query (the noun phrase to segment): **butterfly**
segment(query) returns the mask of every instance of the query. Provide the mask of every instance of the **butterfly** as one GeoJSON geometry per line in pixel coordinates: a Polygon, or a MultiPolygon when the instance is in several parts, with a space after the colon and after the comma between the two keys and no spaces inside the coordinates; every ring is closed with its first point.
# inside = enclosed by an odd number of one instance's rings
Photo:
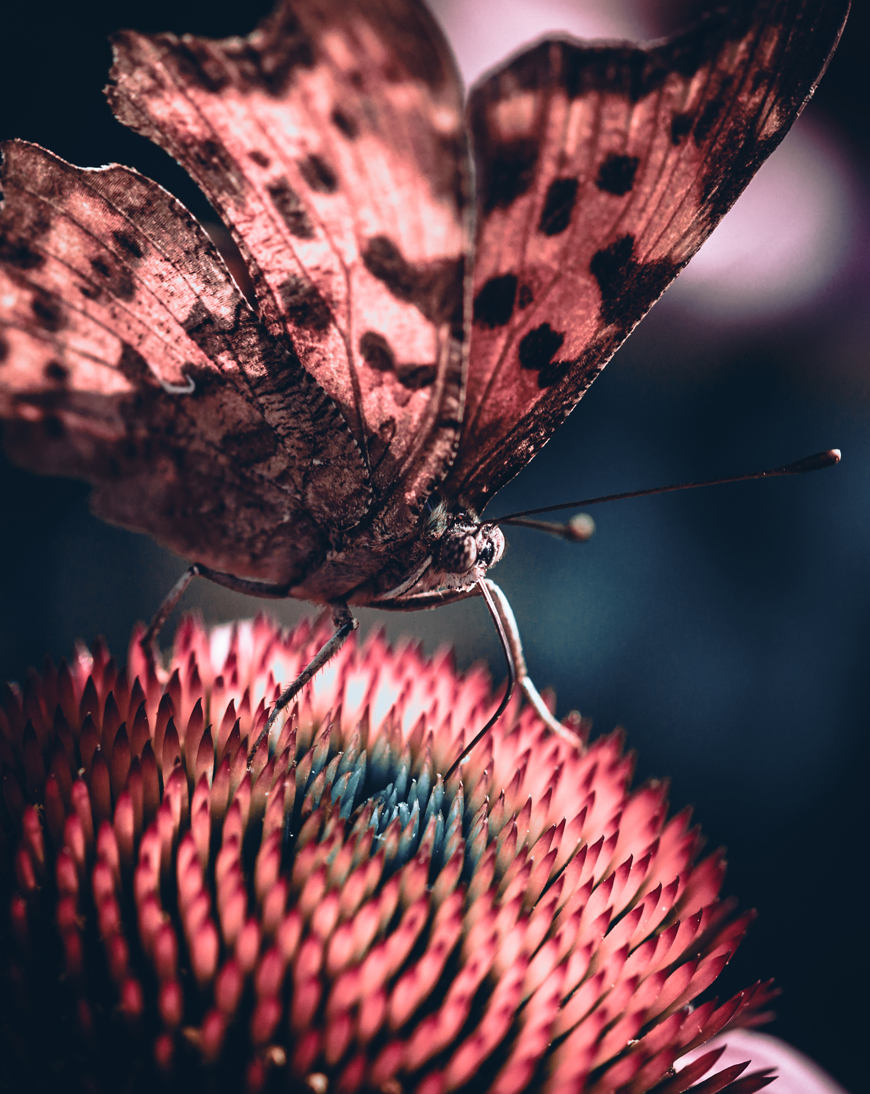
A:
{"type": "Polygon", "coordinates": [[[151,536],[195,562],[157,614],[153,634],[195,573],[247,594],[308,600],[331,607],[336,633],[273,708],[271,721],[355,628],[353,605],[409,611],[482,595],[493,616],[514,677],[547,722],[563,734],[528,678],[510,605],[487,574],[505,550],[500,522],[481,518],[487,503],[547,442],[630,331],[702,244],[803,108],[834,50],[848,11],[848,0],[768,0],[720,9],[680,35],[649,47],[548,38],[524,50],[477,84],[466,103],[454,60],[436,21],[419,0],[284,0],[250,36],[223,40],[119,32],[108,99],[117,119],[170,153],[190,174],[229,230],[243,262],[234,277],[217,246],[188,210],[166,190],[127,166],[81,169],[24,140],[3,143],[0,222],[0,417],[6,450],[29,469],[88,479],[96,514],[151,536]]]}

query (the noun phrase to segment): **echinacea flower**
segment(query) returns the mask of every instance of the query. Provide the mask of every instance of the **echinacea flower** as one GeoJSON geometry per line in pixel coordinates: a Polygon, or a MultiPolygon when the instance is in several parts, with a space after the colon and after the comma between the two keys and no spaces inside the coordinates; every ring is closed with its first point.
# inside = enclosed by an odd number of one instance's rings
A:
{"type": "Polygon", "coordinates": [[[261,618],[210,632],[191,618],[182,624],[166,671],[144,655],[134,634],[126,671],[100,645],[7,689],[0,725],[3,786],[4,981],[0,1078],[20,1089],[109,1091],[291,1089],[325,1092],[581,1092],[751,1094],[772,1080],[768,1073],[745,1074],[746,1063],[715,1070],[721,1048],[673,1065],[720,1031],[754,1020],[772,993],[759,983],[727,1001],[690,1004],[710,986],[737,946],[750,919],[718,897],[725,864],[719,852],[698,860],[699,838],[685,811],[667,819],[666,786],[657,782],[629,790],[632,764],[617,733],[585,744],[583,723],[572,720],[579,747],[554,737],[533,711],[514,704],[446,784],[440,777],[497,703],[481,669],[458,677],[446,652],[427,661],[413,644],[391,651],[379,636],[345,648],[305,691],[285,722],[248,757],[281,686],[308,661],[319,637],[306,623],[288,635],[261,618]]]}

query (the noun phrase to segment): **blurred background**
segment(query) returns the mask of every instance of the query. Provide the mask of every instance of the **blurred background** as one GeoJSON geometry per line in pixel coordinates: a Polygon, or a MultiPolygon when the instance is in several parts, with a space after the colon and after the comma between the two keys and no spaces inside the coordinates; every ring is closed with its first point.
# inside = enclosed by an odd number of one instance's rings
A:
{"type": "MultiPolygon", "coordinates": [[[[559,714],[578,707],[601,733],[620,723],[637,755],[638,778],[670,775],[674,808],[693,803],[711,846],[728,845],[728,891],[759,910],[759,919],[718,985],[721,994],[774,974],[783,991],[771,1030],[816,1059],[853,1094],[867,1087],[859,1011],[867,1004],[859,963],[865,950],[864,857],[870,650],[870,249],[868,245],[868,6],[860,4],[813,103],[696,260],[640,326],[548,446],[493,504],[492,515],[567,499],[766,468],[836,445],[844,451],[840,467],[814,475],[631,501],[593,510],[598,532],[583,546],[512,528],[507,555],[494,574],[513,601],[534,681],[557,692],[559,714]]],[[[150,616],[185,564],[145,538],[101,523],[89,514],[84,484],[36,478],[1,461],[0,474],[0,677],[21,679],[28,665],[70,654],[75,639],[103,634],[121,657],[133,622],[150,616]]],[[[6,10],[0,88],[0,136],[34,140],[77,164],[130,163],[169,188],[203,218],[214,216],[191,182],[164,154],[114,121],[101,94],[110,62],[107,34],[122,26],[219,36],[248,32],[269,6],[268,0],[118,0],[77,5],[50,0],[6,10]]],[[[682,26],[700,5],[656,0],[443,0],[436,7],[468,83],[525,41],[559,29],[586,37],[652,38],[682,26]]],[[[484,658],[498,680],[505,674],[496,639],[480,600],[399,618],[363,611],[363,626],[418,635],[429,649],[450,641],[462,667],[484,658]]],[[[212,622],[245,616],[263,606],[199,582],[184,600],[212,622]]],[[[288,624],[309,609],[290,602],[273,609],[288,624]]]]}

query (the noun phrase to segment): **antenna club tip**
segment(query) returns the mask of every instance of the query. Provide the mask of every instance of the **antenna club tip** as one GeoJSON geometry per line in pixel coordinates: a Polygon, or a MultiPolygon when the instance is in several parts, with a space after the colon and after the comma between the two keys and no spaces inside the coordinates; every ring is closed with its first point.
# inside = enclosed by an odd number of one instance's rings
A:
{"type": "Polygon", "coordinates": [[[841,461],[841,451],[837,449],[830,449],[804,458],[786,466],[783,470],[787,473],[804,473],[818,470],[833,466],[841,461]]]}
{"type": "Polygon", "coordinates": [[[586,542],[591,538],[595,531],[595,524],[592,518],[586,513],[579,513],[572,517],[565,526],[565,537],[575,542],[586,542]]]}

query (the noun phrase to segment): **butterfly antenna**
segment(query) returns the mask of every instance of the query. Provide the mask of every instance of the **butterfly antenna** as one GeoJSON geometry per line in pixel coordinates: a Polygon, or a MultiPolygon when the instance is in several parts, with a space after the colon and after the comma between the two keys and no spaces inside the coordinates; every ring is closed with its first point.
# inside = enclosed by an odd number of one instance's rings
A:
{"type": "Polygon", "coordinates": [[[443,780],[445,784],[471,751],[501,717],[509,703],[516,683],[516,667],[507,636],[499,614],[484,580],[480,579],[477,583],[496,628],[505,658],[508,672],[507,688],[495,712],[480,730],[463,749],[444,776],[443,780]]]}
{"type": "Polygon", "coordinates": [[[580,514],[564,525],[529,520],[525,518],[562,509],[696,488],[757,479],[807,473],[836,465],[841,459],[840,449],[830,449],[769,470],[713,479],[606,495],[531,509],[507,515],[490,522],[494,525],[504,524],[530,527],[549,532],[577,541],[588,539],[594,529],[594,523],[584,514],[580,514]],[[588,534],[581,534],[585,528],[589,529],[588,534]],[[582,524],[580,518],[585,518],[582,524]]]}

